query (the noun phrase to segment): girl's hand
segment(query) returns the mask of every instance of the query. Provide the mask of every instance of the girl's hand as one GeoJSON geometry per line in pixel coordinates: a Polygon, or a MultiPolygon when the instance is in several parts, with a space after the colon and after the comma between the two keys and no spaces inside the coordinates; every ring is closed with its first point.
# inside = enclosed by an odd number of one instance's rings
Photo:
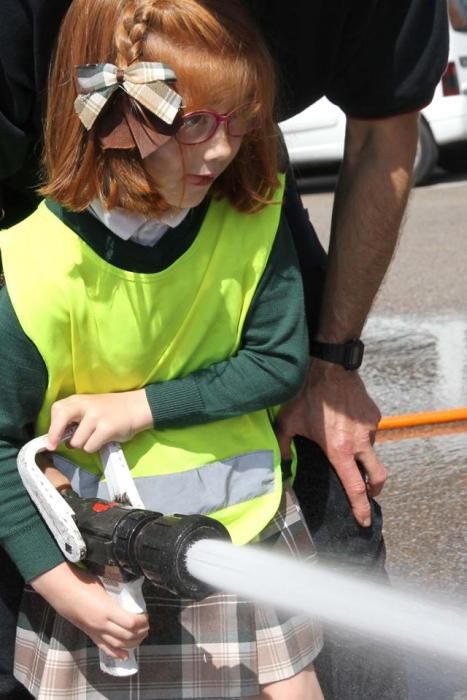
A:
{"type": "Polygon", "coordinates": [[[57,612],[90,637],[97,646],[113,658],[128,659],[127,649],[139,646],[149,632],[148,618],[146,614],[127,612],[107,593],[97,578],[89,573],[71,564],[65,562],[32,580],[31,585],[57,612]]]}
{"type": "Polygon", "coordinates": [[[56,449],[62,440],[66,430],[70,424],[77,424],[77,428],[68,442],[70,447],[81,449],[88,453],[96,452],[105,444],[111,441],[125,442],[130,439],[136,434],[153,426],[153,418],[144,389],[118,393],[73,395],[53,403],[51,410],[51,422],[48,434],[48,441],[47,448],[52,451],[56,449]]]}

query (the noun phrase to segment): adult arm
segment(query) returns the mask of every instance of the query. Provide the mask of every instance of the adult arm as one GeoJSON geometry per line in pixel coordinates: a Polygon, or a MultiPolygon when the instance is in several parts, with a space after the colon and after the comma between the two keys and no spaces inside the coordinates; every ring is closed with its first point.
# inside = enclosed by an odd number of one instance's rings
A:
{"type": "MultiPolygon", "coordinates": [[[[279,64],[286,89],[282,118],[293,114],[289,100],[302,108],[324,94],[349,116],[345,154],[334,209],[329,267],[320,324],[316,322],[319,314],[306,314],[311,334],[323,340],[343,341],[359,334],[392,254],[409,187],[409,179],[415,147],[415,112],[430,102],[445,67],[448,53],[448,26],[445,0],[412,0],[322,4],[319,19],[296,23],[296,12],[311,20],[315,3],[300,0],[285,20],[279,2],[261,3],[265,12],[259,19],[268,32],[271,47],[280,53],[279,64]]],[[[311,365],[307,389],[300,402],[282,416],[279,427],[283,450],[287,450],[288,438],[295,430],[319,442],[336,468],[351,501],[356,519],[362,524],[368,520],[370,512],[364,484],[356,468],[355,458],[360,458],[369,477],[369,492],[377,493],[386,474],[370,445],[379,414],[357,375],[315,360],[311,365]],[[299,405],[304,410],[309,401],[310,415],[301,415],[299,405]]],[[[307,308],[319,305],[306,293],[307,308]]],[[[316,271],[322,279],[324,266],[319,260],[316,271]]],[[[319,287],[304,280],[306,290],[319,287]]],[[[298,246],[303,274],[307,271],[298,246]]]]}
{"type": "MultiPolygon", "coordinates": [[[[322,301],[322,309],[316,339],[327,342],[342,342],[360,335],[372,303],[393,255],[411,184],[411,176],[418,135],[418,113],[414,113],[373,121],[348,119],[345,153],[334,203],[327,272],[322,301]]],[[[372,447],[375,430],[380,417],[379,411],[368,395],[357,372],[349,372],[335,365],[312,358],[306,384],[299,397],[284,410],[279,418],[277,430],[283,453],[287,454],[289,439],[296,433],[310,438],[320,445],[332,463],[347,493],[355,517],[361,525],[370,525],[370,507],[367,496],[367,486],[370,495],[377,495],[384,483],[387,473],[372,447]],[[363,466],[367,482],[361,476],[357,462],[363,466]]]]}

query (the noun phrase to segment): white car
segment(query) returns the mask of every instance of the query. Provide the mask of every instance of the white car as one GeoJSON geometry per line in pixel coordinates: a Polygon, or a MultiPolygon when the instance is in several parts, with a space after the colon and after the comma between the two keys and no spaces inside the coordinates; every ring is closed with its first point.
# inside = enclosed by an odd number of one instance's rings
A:
{"type": "MultiPolygon", "coordinates": [[[[421,111],[420,133],[414,172],[415,182],[421,182],[426,179],[438,163],[447,169],[467,171],[467,0],[449,0],[450,28],[450,46],[448,67],[441,81],[436,87],[433,102],[421,111]]],[[[287,146],[293,166],[338,163],[343,157],[346,120],[344,113],[326,98],[322,98],[299,114],[280,124],[287,146]]]]}

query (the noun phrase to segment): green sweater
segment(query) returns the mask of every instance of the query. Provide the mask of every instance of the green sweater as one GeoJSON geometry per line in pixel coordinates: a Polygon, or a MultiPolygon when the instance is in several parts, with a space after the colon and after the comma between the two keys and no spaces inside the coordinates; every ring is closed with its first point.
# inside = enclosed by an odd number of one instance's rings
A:
{"type": "MultiPolygon", "coordinates": [[[[268,263],[256,292],[244,325],[241,348],[235,356],[185,377],[146,386],[146,393],[157,427],[182,427],[243,414],[285,402],[298,391],[304,378],[307,361],[307,340],[301,277],[289,230],[282,217],[268,263]]],[[[0,540],[27,581],[59,564],[64,558],[23,488],[16,466],[16,456],[22,445],[34,436],[34,425],[43,401],[48,379],[46,367],[37,349],[23,332],[5,287],[0,292],[0,377],[2,384],[0,395],[0,540]]],[[[50,209],[58,216],[98,254],[115,266],[132,271],[156,273],[168,267],[190,247],[198,232],[207,208],[206,202],[194,209],[180,225],[169,232],[152,248],[119,239],[89,213],[78,214],[67,212],[54,203],[48,203],[50,209]]]]}

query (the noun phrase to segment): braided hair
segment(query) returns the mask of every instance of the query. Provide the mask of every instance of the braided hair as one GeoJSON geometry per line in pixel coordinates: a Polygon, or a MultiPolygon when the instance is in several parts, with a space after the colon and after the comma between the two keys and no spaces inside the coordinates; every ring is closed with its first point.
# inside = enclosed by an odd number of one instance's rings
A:
{"type": "Polygon", "coordinates": [[[144,46],[148,31],[156,26],[157,10],[155,2],[136,1],[127,2],[123,11],[115,34],[116,56],[116,61],[117,65],[124,67],[128,66],[142,58],[144,51],[144,46]]]}

